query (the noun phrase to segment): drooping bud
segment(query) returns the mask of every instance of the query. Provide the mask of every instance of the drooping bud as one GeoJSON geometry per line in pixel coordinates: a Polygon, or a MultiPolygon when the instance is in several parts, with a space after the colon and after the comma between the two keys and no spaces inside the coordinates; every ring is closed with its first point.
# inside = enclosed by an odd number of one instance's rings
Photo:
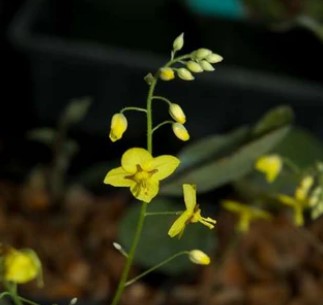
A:
{"type": "Polygon", "coordinates": [[[204,71],[206,71],[211,72],[215,70],[213,66],[207,61],[206,60],[202,60],[200,63],[201,66],[204,71]]]}
{"type": "Polygon", "coordinates": [[[124,132],[126,131],[128,124],[126,117],[121,113],[117,113],[115,114],[114,114],[111,120],[110,134],[109,135],[111,141],[114,142],[122,138],[124,132]]]}
{"type": "Polygon", "coordinates": [[[169,81],[175,78],[174,70],[168,67],[164,67],[160,69],[160,71],[159,75],[161,79],[165,81],[169,81]]]}
{"type": "Polygon", "coordinates": [[[189,259],[195,264],[203,265],[207,265],[210,264],[211,260],[209,256],[202,251],[197,249],[193,250],[192,249],[189,253],[189,259]]]}
{"type": "Polygon", "coordinates": [[[203,68],[198,63],[194,61],[189,61],[186,65],[187,68],[191,71],[195,73],[199,73],[203,72],[203,68]]]}
{"type": "Polygon", "coordinates": [[[205,48],[201,48],[193,52],[192,57],[199,60],[204,59],[209,55],[212,54],[212,51],[208,49],[205,48]]]}
{"type": "Polygon", "coordinates": [[[182,109],[178,104],[172,103],[171,103],[169,107],[169,113],[174,120],[179,123],[184,124],[186,121],[186,117],[182,109]]]}
{"type": "Polygon", "coordinates": [[[178,76],[183,80],[190,81],[190,80],[194,80],[194,77],[190,71],[185,68],[179,68],[177,71],[178,76]]]}
{"type": "Polygon", "coordinates": [[[184,33],[182,33],[174,40],[173,45],[173,49],[175,52],[181,50],[183,48],[184,44],[184,33]]]}
{"type": "Polygon", "coordinates": [[[23,284],[40,277],[41,269],[41,264],[39,259],[37,255],[33,251],[28,249],[19,251],[14,249],[10,249],[8,253],[4,257],[3,268],[4,276],[3,274],[5,280],[19,284],[23,284]]]}
{"type": "Polygon", "coordinates": [[[173,123],[172,126],[173,131],[177,138],[183,141],[188,141],[190,138],[190,136],[187,130],[183,124],[179,123],[173,123]]]}
{"type": "Polygon", "coordinates": [[[209,54],[205,59],[210,63],[213,64],[221,62],[223,59],[224,58],[220,55],[215,53],[213,53],[209,54]]]}

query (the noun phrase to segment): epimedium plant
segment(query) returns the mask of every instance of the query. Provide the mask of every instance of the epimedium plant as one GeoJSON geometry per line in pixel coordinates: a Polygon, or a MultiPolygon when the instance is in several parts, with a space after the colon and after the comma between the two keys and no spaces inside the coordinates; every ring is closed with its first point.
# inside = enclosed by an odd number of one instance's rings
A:
{"type": "MultiPolygon", "coordinates": [[[[193,263],[205,265],[210,264],[210,258],[202,251],[197,249],[180,251],[171,256],[132,279],[128,279],[129,273],[143,229],[145,218],[150,215],[148,209],[150,203],[159,193],[161,181],[172,175],[180,163],[180,159],[171,155],[164,155],[153,157],[153,137],[155,132],[165,125],[171,125],[175,136],[184,142],[190,139],[189,133],[184,125],[186,121],[186,116],[180,105],[172,102],[166,97],[155,95],[155,90],[158,80],[170,81],[177,77],[185,81],[194,81],[194,74],[215,70],[212,65],[222,61],[222,57],[208,49],[201,48],[188,54],[177,56],[177,52],[182,50],[184,43],[184,35],[182,32],[174,41],[170,60],[154,74],[149,73],[144,79],[149,86],[145,108],[135,107],[125,107],[120,112],[113,115],[111,122],[110,139],[114,142],[121,139],[128,126],[128,122],[124,112],[129,111],[138,111],[146,114],[147,126],[147,148],[136,147],[128,149],[122,156],[120,167],[110,170],[104,179],[104,183],[117,187],[129,187],[132,194],[137,200],[141,201],[141,206],[137,224],[129,252],[125,251],[121,245],[115,244],[116,248],[126,257],[126,262],[114,297],[111,304],[114,305],[118,304],[125,287],[131,284],[143,276],[181,255],[187,255],[193,263]],[[156,101],[166,102],[171,119],[154,125],[152,112],[153,106],[156,101]]],[[[170,237],[181,236],[187,224],[199,222],[211,229],[217,221],[209,217],[202,217],[200,207],[196,202],[196,186],[188,182],[182,184],[186,209],[182,212],[161,212],[152,214],[180,214],[168,231],[170,237]]]]}

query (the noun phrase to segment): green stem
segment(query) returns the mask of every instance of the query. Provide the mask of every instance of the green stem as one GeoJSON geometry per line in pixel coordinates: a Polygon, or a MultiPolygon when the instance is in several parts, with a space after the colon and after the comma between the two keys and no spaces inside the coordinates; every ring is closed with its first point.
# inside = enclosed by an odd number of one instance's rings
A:
{"type": "Polygon", "coordinates": [[[4,285],[8,292],[12,300],[15,305],[23,305],[23,304],[20,299],[17,293],[17,287],[16,283],[9,282],[5,282],[4,285]]]}
{"type": "Polygon", "coordinates": [[[25,303],[33,305],[40,305],[37,303],[22,297],[19,297],[21,301],[23,301],[25,303]]]}
{"type": "Polygon", "coordinates": [[[146,210],[148,204],[144,202],[143,201],[141,208],[135,234],[133,239],[131,248],[127,258],[125,266],[122,273],[121,278],[118,285],[117,290],[114,297],[112,302],[111,305],[117,305],[125,288],[126,283],[127,279],[133,260],[140,237],[142,230],[144,222],[146,210]]]}
{"type": "Polygon", "coordinates": [[[128,286],[132,284],[141,278],[155,270],[166,264],[177,257],[185,254],[185,255],[189,254],[189,251],[181,251],[164,260],[158,264],[140,274],[127,282],[126,283],[125,285],[128,286]]]}
{"type": "Polygon", "coordinates": [[[152,133],[153,133],[158,129],[163,126],[167,124],[172,124],[175,122],[173,121],[167,120],[169,121],[165,121],[159,124],[152,129],[152,133]]]}
{"type": "Polygon", "coordinates": [[[299,175],[301,171],[299,167],[293,162],[289,159],[287,158],[283,158],[283,162],[294,174],[299,175]]]}
{"type": "Polygon", "coordinates": [[[126,111],[134,111],[145,112],[146,114],[147,110],[146,109],[138,107],[123,107],[125,108],[121,109],[120,113],[122,113],[126,111]]]}
{"type": "Polygon", "coordinates": [[[152,99],[155,100],[161,100],[165,102],[170,106],[172,103],[170,100],[164,97],[160,96],[153,96],[152,99]]]}

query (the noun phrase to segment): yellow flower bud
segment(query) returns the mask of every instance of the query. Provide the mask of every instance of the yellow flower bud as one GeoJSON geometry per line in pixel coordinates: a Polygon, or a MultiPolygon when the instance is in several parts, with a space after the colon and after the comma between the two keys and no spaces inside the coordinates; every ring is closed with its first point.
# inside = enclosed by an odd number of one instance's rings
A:
{"type": "Polygon", "coordinates": [[[212,54],[212,51],[208,49],[204,48],[201,48],[199,49],[194,52],[193,51],[192,57],[198,59],[198,60],[205,59],[208,55],[212,54]]]}
{"type": "Polygon", "coordinates": [[[187,130],[184,125],[183,125],[179,123],[173,123],[172,126],[173,131],[177,138],[183,141],[186,141],[190,139],[190,136],[187,130]]]}
{"type": "Polygon", "coordinates": [[[184,33],[182,33],[174,40],[173,45],[173,49],[174,51],[178,51],[182,49],[184,44],[184,33]]]}
{"type": "Polygon", "coordinates": [[[202,60],[200,63],[201,66],[204,71],[206,71],[211,72],[215,70],[213,66],[207,61],[206,60],[202,60]]]}
{"type": "Polygon", "coordinates": [[[194,76],[192,75],[190,71],[185,68],[179,68],[177,71],[177,73],[179,77],[180,78],[187,81],[194,80],[194,76]]]}
{"type": "Polygon", "coordinates": [[[205,59],[210,63],[213,64],[221,62],[223,59],[223,57],[218,54],[214,53],[209,54],[205,59]]]}
{"type": "Polygon", "coordinates": [[[204,253],[203,251],[196,249],[195,250],[191,250],[189,253],[189,259],[195,264],[206,265],[210,264],[211,260],[209,256],[204,253]]]}
{"type": "Polygon", "coordinates": [[[160,73],[159,75],[162,80],[167,81],[174,79],[175,75],[174,74],[174,70],[168,67],[165,67],[160,69],[160,73]]]}
{"type": "Polygon", "coordinates": [[[203,70],[201,66],[197,62],[193,61],[189,61],[186,65],[187,68],[191,71],[195,73],[199,73],[203,72],[203,70]]]}
{"type": "Polygon", "coordinates": [[[6,281],[10,281],[15,283],[20,284],[26,283],[40,276],[41,269],[41,264],[39,259],[37,255],[31,250],[21,250],[19,251],[14,249],[10,249],[8,253],[4,257],[4,278],[6,281]]]}
{"type": "Polygon", "coordinates": [[[178,104],[172,103],[171,102],[169,109],[169,113],[174,120],[179,123],[184,124],[186,121],[186,117],[182,109],[178,104]]]}
{"type": "Polygon", "coordinates": [[[124,132],[126,131],[128,124],[126,117],[121,113],[117,113],[115,114],[114,114],[111,121],[110,134],[109,136],[112,142],[114,142],[122,138],[124,132]]]}

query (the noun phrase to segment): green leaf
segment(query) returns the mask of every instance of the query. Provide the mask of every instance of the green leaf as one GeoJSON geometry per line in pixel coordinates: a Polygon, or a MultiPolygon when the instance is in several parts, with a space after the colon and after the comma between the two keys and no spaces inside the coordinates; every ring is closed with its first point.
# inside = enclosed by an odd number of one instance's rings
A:
{"type": "MultiPolygon", "coordinates": [[[[275,130],[271,131],[260,137],[252,140],[229,153],[219,158],[213,158],[202,163],[197,166],[187,167],[182,170],[180,169],[168,180],[166,180],[161,190],[161,194],[174,195],[181,195],[181,184],[188,183],[197,184],[199,192],[206,192],[220,186],[242,177],[251,171],[253,168],[254,163],[257,158],[271,150],[275,145],[285,137],[289,130],[289,127],[282,127],[275,130]]],[[[179,157],[181,160],[181,153],[179,157]]]]}
{"type": "Polygon", "coordinates": [[[29,131],[28,131],[26,135],[28,139],[37,141],[43,144],[50,146],[54,143],[55,139],[56,139],[57,133],[54,129],[50,128],[39,128],[29,131]]]}
{"type": "Polygon", "coordinates": [[[293,112],[291,108],[287,106],[280,106],[273,109],[268,112],[261,118],[253,129],[253,131],[252,131],[254,135],[260,135],[265,133],[269,131],[292,123],[294,116],[293,112]]]}
{"type": "MultiPolygon", "coordinates": [[[[135,258],[135,262],[145,268],[150,268],[178,252],[185,250],[200,249],[207,253],[214,249],[216,241],[214,231],[207,228],[199,223],[189,224],[186,229],[181,239],[175,238],[170,238],[167,233],[174,220],[179,216],[176,215],[160,215],[156,216],[147,216],[145,222],[143,231],[135,258]]],[[[140,207],[140,203],[136,202],[127,212],[120,224],[119,233],[119,237],[120,243],[128,253],[136,226],[140,207]]],[[[158,269],[163,272],[174,275],[191,269],[193,265],[185,255],[178,257],[172,261],[158,269]]],[[[149,207],[149,212],[176,211],[184,209],[184,204],[178,205],[176,201],[171,201],[164,199],[156,199],[149,207]]]]}

